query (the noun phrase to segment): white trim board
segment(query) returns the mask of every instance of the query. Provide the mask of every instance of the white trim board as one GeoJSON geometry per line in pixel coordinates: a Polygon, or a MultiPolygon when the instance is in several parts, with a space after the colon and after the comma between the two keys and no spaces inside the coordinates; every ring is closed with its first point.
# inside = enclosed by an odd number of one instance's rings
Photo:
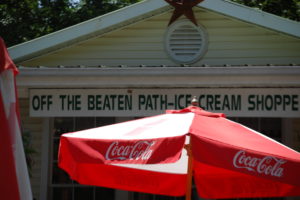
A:
{"type": "MultiPolygon", "coordinates": [[[[72,45],[93,37],[116,30],[129,25],[168,11],[173,8],[167,4],[164,0],[146,0],[115,11],[89,20],[78,24],[38,38],[12,47],[8,49],[11,57],[15,62],[19,62],[30,59],[37,56],[57,50],[57,49],[72,45]]],[[[206,0],[197,5],[208,10],[218,13],[243,21],[295,37],[300,38],[300,23],[280,17],[255,9],[225,0],[206,0]]]]}

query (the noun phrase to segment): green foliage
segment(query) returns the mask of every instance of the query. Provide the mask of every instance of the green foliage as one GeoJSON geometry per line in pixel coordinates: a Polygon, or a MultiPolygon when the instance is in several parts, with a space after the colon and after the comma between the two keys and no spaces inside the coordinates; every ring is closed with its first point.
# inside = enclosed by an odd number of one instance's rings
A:
{"type": "MultiPolygon", "coordinates": [[[[41,36],[64,28],[112,11],[129,5],[142,0],[77,0],[79,1],[71,0],[0,0],[0,35],[5,41],[8,47],[9,46],[15,45],[41,36]]],[[[300,21],[300,0],[231,0],[248,6],[258,8],[264,11],[268,12],[294,20],[300,21]]]]}
{"type": "Polygon", "coordinates": [[[38,5],[36,2],[31,2],[27,0],[22,1],[14,0],[7,0],[1,1],[0,8],[0,34],[6,42],[8,46],[13,43],[14,40],[17,43],[21,41],[25,41],[31,38],[39,37],[41,31],[37,31],[35,27],[36,27],[39,22],[39,18],[37,17],[38,5]]]}
{"type": "Polygon", "coordinates": [[[300,21],[300,0],[231,0],[233,1],[251,7],[257,8],[266,12],[267,12],[280,16],[291,19],[291,20],[300,21]]]}
{"type": "Polygon", "coordinates": [[[99,16],[111,11],[116,10],[134,3],[139,1],[137,0],[121,0],[117,1],[105,0],[86,0],[81,2],[82,4],[81,6],[76,12],[77,21],[80,22],[94,17],[99,16]]]}
{"type": "Polygon", "coordinates": [[[0,0],[0,35],[5,41],[8,47],[10,46],[30,40],[41,36],[64,28],[81,22],[89,19],[123,7],[139,1],[140,0],[82,0],[77,3],[74,3],[70,0],[0,0]]]}

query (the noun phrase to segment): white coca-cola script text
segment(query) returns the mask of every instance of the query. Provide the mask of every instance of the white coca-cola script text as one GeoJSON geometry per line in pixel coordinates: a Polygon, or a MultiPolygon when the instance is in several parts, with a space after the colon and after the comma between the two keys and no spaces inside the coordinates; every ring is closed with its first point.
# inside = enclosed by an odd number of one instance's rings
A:
{"type": "Polygon", "coordinates": [[[247,155],[245,151],[242,150],[238,152],[234,155],[233,162],[234,167],[247,169],[247,170],[252,172],[256,172],[260,174],[268,175],[278,177],[282,177],[284,172],[284,169],[282,165],[287,162],[285,160],[276,158],[271,156],[266,156],[262,158],[258,158],[253,156],[247,155]]]}
{"type": "Polygon", "coordinates": [[[151,157],[153,149],[152,151],[151,147],[156,143],[153,141],[139,141],[131,145],[123,145],[116,141],[117,142],[112,142],[108,148],[105,155],[107,160],[147,160],[151,157]]]}

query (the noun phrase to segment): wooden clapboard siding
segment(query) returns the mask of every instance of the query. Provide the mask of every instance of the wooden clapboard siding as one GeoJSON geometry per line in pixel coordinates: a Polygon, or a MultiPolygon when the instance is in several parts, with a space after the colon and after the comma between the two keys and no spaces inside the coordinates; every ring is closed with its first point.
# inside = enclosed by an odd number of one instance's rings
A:
{"type": "MultiPolygon", "coordinates": [[[[92,39],[74,45],[20,64],[26,66],[35,66],[39,65],[50,66],[64,65],[69,66],[75,66],[79,65],[92,66],[105,65],[109,66],[126,65],[131,66],[142,65],[177,65],[167,55],[164,48],[164,37],[168,22],[172,14],[172,10],[166,13],[128,26],[120,30],[116,30],[92,39]]],[[[198,22],[205,27],[209,37],[209,43],[207,52],[201,60],[194,64],[194,66],[206,64],[209,65],[242,65],[246,64],[259,65],[265,65],[269,64],[282,65],[293,63],[300,64],[300,39],[292,37],[261,27],[209,11],[198,8],[194,9],[198,22]]]]}
{"type": "Polygon", "coordinates": [[[23,131],[29,131],[31,136],[31,141],[32,147],[36,152],[33,156],[32,177],[30,178],[32,191],[35,198],[39,197],[40,186],[41,180],[41,160],[42,138],[42,119],[40,118],[35,118],[29,117],[29,100],[27,99],[19,99],[20,110],[21,122],[21,126],[23,131]]]}

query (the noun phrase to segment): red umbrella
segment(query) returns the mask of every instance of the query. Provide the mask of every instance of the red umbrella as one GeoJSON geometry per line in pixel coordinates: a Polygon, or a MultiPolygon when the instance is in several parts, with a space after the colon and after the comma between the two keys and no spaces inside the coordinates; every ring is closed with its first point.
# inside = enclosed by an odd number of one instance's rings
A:
{"type": "Polygon", "coordinates": [[[300,153],[293,150],[261,134],[242,125],[226,119],[224,114],[207,112],[198,107],[192,106],[181,110],[170,110],[164,114],[102,127],[65,134],[61,136],[59,155],[59,166],[67,172],[71,178],[83,184],[114,188],[124,190],[173,196],[182,196],[186,194],[186,198],[190,200],[191,182],[193,176],[198,193],[202,198],[276,197],[281,196],[300,196],[300,153]],[[184,150],[188,150],[189,158],[184,150]]]}
{"type": "Polygon", "coordinates": [[[0,143],[0,193],[2,199],[12,199],[16,200],[20,199],[25,200],[32,200],[32,194],[29,176],[27,172],[27,168],[23,146],[20,127],[20,120],[17,89],[16,82],[16,76],[19,72],[9,55],[3,39],[0,36],[0,138],[1,136],[0,143]]]}

